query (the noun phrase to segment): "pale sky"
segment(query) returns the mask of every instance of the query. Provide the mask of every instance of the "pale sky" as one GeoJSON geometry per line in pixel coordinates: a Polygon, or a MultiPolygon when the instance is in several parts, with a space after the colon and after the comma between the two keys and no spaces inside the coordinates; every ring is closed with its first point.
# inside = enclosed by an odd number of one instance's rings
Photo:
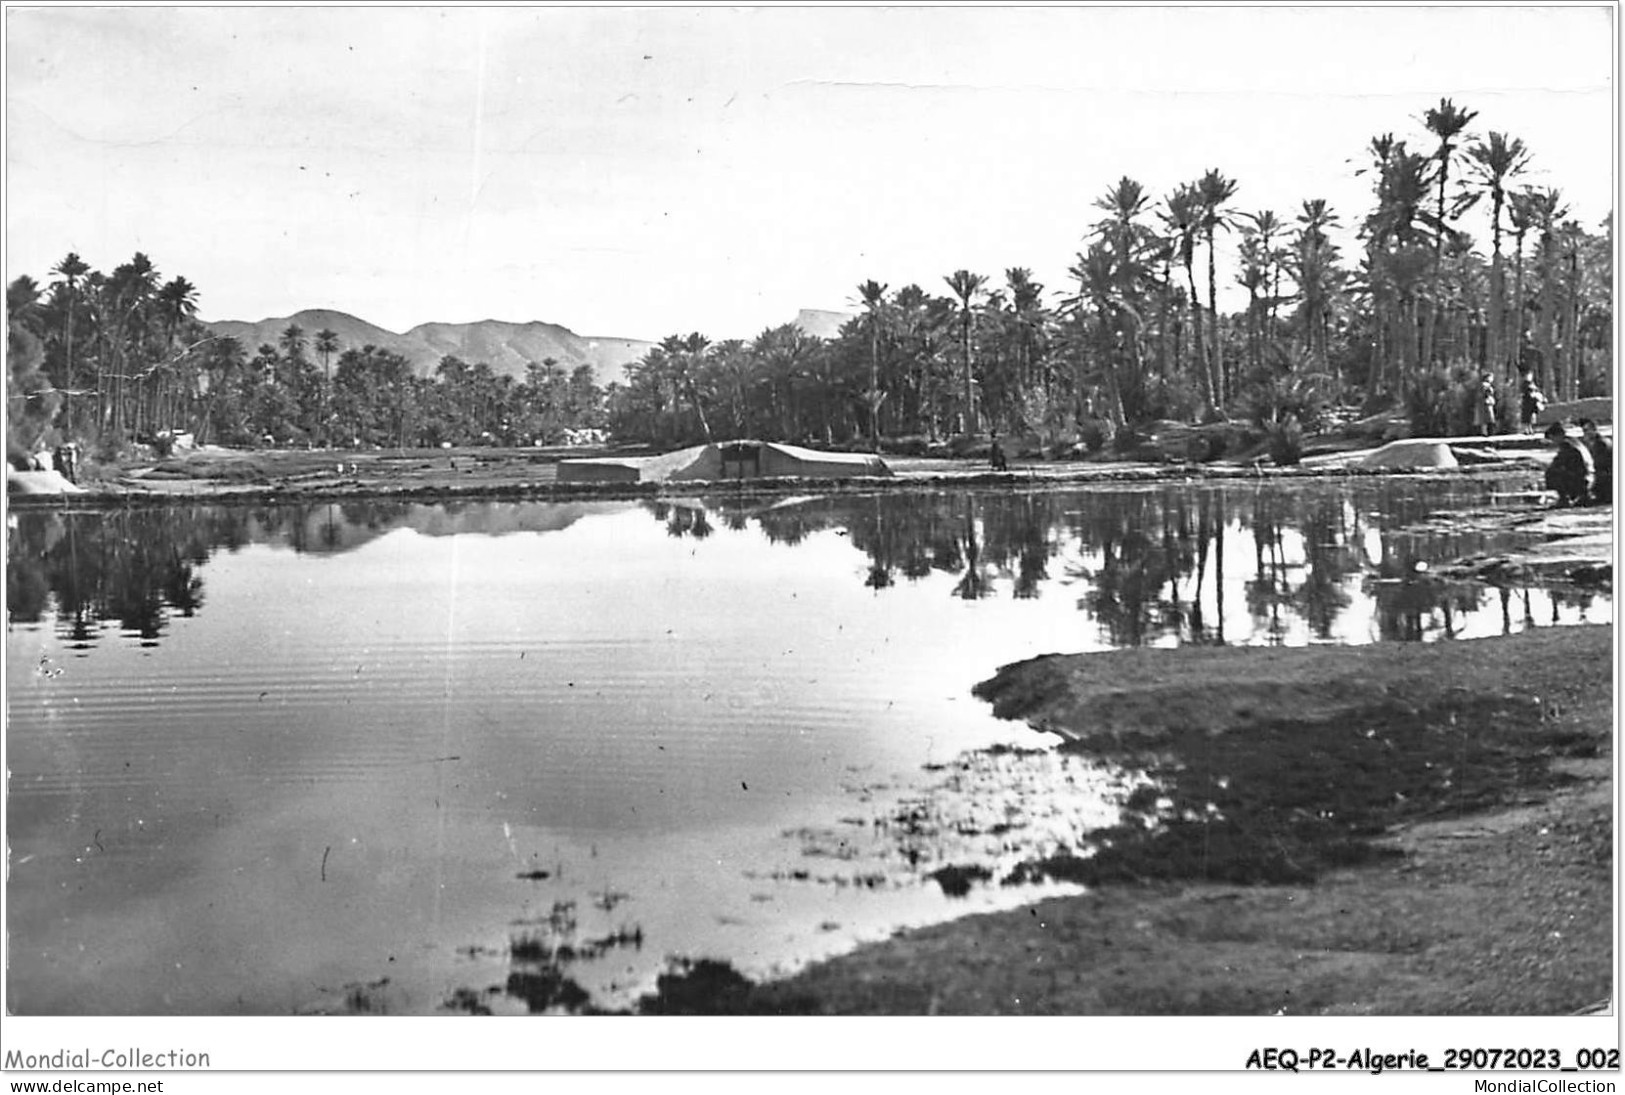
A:
{"type": "Polygon", "coordinates": [[[8,8],[6,14],[6,275],[40,279],[70,250],[104,272],[144,250],[166,278],[180,273],[199,286],[202,318],[254,320],[317,307],[341,310],[399,332],[424,321],[548,320],[588,335],[652,338],[696,329],[714,338],[749,337],[808,308],[850,309],[864,279],[946,293],[943,276],[964,267],[1001,283],[1005,268],[1024,265],[1057,292],[1098,213],[1090,203],[1126,173],[1159,197],[1214,166],[1239,182],[1238,210],[1272,209],[1289,222],[1304,198],[1325,197],[1351,226],[1368,210],[1369,178],[1354,176],[1372,136],[1389,131],[1431,151],[1421,114],[1444,96],[1480,113],[1472,128],[1521,136],[1536,156],[1528,182],[1560,187],[1581,222],[1593,227],[1613,206],[1612,7],[1481,7],[796,8],[8,8]]]}

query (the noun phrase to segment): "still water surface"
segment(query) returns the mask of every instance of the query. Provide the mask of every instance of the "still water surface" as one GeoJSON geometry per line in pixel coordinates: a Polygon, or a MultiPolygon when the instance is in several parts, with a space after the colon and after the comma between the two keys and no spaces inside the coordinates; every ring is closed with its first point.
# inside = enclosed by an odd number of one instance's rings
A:
{"type": "Polygon", "coordinates": [[[993,718],[969,689],[1005,663],[1042,654],[1148,644],[1427,641],[1609,619],[1609,601],[1420,579],[1417,566],[1507,545],[1416,525],[1429,513],[1486,504],[1489,484],[1371,483],[1351,486],[898,493],[744,501],[322,505],[14,514],[8,566],[9,1006],[20,1014],[519,1011],[563,1007],[628,1005],[674,957],[717,957],[760,975],[912,925],[1032,899],[1045,890],[984,884],[959,897],[931,878],[943,866],[1005,866],[1079,843],[1111,821],[1140,776],[1049,752],[1043,735],[993,718]]]}

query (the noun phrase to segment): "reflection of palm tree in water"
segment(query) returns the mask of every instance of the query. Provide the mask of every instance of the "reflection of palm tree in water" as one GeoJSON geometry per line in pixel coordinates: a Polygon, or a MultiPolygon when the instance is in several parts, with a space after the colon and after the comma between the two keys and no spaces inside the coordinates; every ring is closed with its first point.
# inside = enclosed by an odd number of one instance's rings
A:
{"type": "Polygon", "coordinates": [[[1190,609],[1190,641],[1194,644],[1224,645],[1224,584],[1223,567],[1225,518],[1222,493],[1204,491],[1198,498],[1196,585],[1190,609]],[[1215,628],[1210,632],[1204,616],[1203,599],[1210,556],[1214,561],[1213,599],[1217,618],[1215,628]]]}
{"type": "Polygon", "coordinates": [[[335,507],[330,502],[326,507],[326,519],[321,532],[321,538],[322,546],[329,549],[335,548],[341,540],[341,530],[335,519],[335,507]]]}
{"type": "Polygon", "coordinates": [[[1366,589],[1376,605],[1374,616],[1380,638],[1390,641],[1423,641],[1431,629],[1438,629],[1447,639],[1459,633],[1458,617],[1477,608],[1480,587],[1467,583],[1443,581],[1417,572],[1415,562],[1408,556],[1385,558],[1373,579],[1366,581],[1366,589]]]}
{"type": "Polygon", "coordinates": [[[1076,573],[1091,584],[1079,601],[1079,608],[1093,616],[1115,646],[1137,646],[1166,635],[1179,636],[1187,618],[1200,629],[1200,582],[1196,591],[1197,603],[1188,615],[1179,597],[1178,576],[1189,572],[1191,560],[1189,514],[1182,498],[1138,493],[1102,500],[1080,532],[1086,545],[1095,547],[1102,561],[1095,571],[1077,567],[1076,573]]]}
{"type": "Polygon", "coordinates": [[[873,536],[869,551],[871,562],[865,580],[865,587],[877,590],[891,587],[894,583],[893,546],[880,496],[876,495],[872,500],[873,536]]]}
{"type": "Polygon", "coordinates": [[[974,512],[971,501],[968,497],[965,504],[964,534],[963,541],[966,571],[954,588],[954,596],[967,600],[981,599],[991,593],[989,577],[983,569],[978,541],[974,512]]]}
{"type": "Polygon", "coordinates": [[[1331,639],[1334,621],[1351,599],[1341,584],[1346,577],[1360,568],[1357,555],[1349,545],[1354,536],[1344,525],[1344,511],[1340,505],[1321,500],[1301,524],[1307,574],[1292,598],[1315,638],[1331,639]]]}
{"type": "Polygon", "coordinates": [[[704,507],[700,506],[654,503],[650,507],[657,519],[664,521],[667,535],[674,538],[691,537],[697,539],[704,539],[710,536],[715,530],[704,507]]]}
{"type": "Polygon", "coordinates": [[[121,629],[151,646],[162,636],[172,613],[193,617],[203,605],[203,582],[198,570],[233,525],[208,509],[198,513],[150,511],[29,515],[19,523],[20,542],[13,547],[8,575],[9,615],[13,621],[38,621],[53,604],[59,633],[66,644],[80,650],[93,648],[100,637],[102,621],[116,621],[121,629]],[[37,584],[38,596],[20,596],[37,584]]]}
{"type": "Polygon", "coordinates": [[[1267,620],[1266,628],[1271,645],[1280,645],[1284,642],[1286,629],[1281,617],[1281,606],[1290,593],[1282,529],[1277,517],[1268,505],[1262,505],[1253,513],[1252,528],[1255,551],[1255,578],[1246,584],[1248,607],[1256,620],[1267,620]]]}

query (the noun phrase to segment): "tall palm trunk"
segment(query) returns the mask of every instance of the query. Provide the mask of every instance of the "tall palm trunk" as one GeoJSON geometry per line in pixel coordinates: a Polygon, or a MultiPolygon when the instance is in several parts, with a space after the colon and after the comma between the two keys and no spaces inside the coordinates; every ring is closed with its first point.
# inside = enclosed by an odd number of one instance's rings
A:
{"type": "Polygon", "coordinates": [[[65,382],[64,386],[67,390],[64,400],[64,418],[69,434],[73,432],[73,390],[76,386],[76,379],[74,375],[73,348],[74,292],[73,279],[69,279],[68,284],[65,337],[65,382]]]}
{"type": "Polygon", "coordinates": [[[1166,259],[1163,266],[1162,282],[1158,296],[1157,362],[1159,378],[1165,383],[1169,378],[1169,358],[1168,351],[1169,327],[1169,300],[1172,294],[1171,265],[1166,259]]]}
{"type": "Polygon", "coordinates": [[[1187,252],[1184,265],[1187,276],[1190,309],[1192,314],[1193,342],[1196,352],[1196,361],[1199,384],[1208,410],[1213,410],[1218,403],[1209,368],[1207,350],[1204,338],[1200,299],[1194,279],[1193,256],[1187,252]]]}
{"type": "Polygon", "coordinates": [[[963,425],[963,432],[968,433],[978,432],[979,426],[975,404],[972,368],[971,339],[972,319],[968,299],[961,318],[961,331],[965,418],[963,425]]]}
{"type": "Polygon", "coordinates": [[[1220,315],[1217,310],[1216,289],[1215,231],[1210,227],[1206,233],[1208,273],[1208,305],[1213,344],[1211,384],[1216,405],[1222,407],[1228,403],[1230,387],[1225,370],[1220,315]]]}
{"type": "Polygon", "coordinates": [[[1510,355],[1515,373],[1521,373],[1523,365],[1522,357],[1526,316],[1523,270],[1525,232],[1520,230],[1515,235],[1514,306],[1511,336],[1513,343],[1510,355]]]}
{"type": "Polygon", "coordinates": [[[1501,249],[1502,241],[1501,218],[1504,200],[1503,192],[1497,187],[1492,194],[1492,260],[1490,276],[1490,292],[1488,326],[1486,333],[1486,365],[1496,377],[1506,378],[1507,370],[1500,354],[1503,340],[1505,279],[1501,249]]]}
{"type": "Polygon", "coordinates": [[[1554,398],[1562,398],[1562,379],[1555,353],[1555,326],[1556,292],[1552,232],[1549,226],[1542,234],[1541,251],[1541,320],[1538,339],[1542,367],[1545,372],[1544,381],[1552,385],[1554,398]]]}
{"type": "Polygon", "coordinates": [[[1584,353],[1580,329],[1582,313],[1581,293],[1583,284],[1583,269],[1579,260],[1578,241],[1571,245],[1569,257],[1570,270],[1568,331],[1564,339],[1570,363],[1568,373],[1572,384],[1570,398],[1582,398],[1584,385],[1584,353]]]}

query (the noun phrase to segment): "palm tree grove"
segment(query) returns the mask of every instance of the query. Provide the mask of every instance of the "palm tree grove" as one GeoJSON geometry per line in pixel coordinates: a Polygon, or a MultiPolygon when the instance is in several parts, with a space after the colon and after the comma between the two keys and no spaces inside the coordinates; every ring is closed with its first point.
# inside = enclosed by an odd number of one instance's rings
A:
{"type": "Polygon", "coordinates": [[[1469,432],[1471,386],[1484,371],[1510,396],[1499,401],[1502,428],[1512,429],[1517,378],[1527,369],[1553,401],[1612,394],[1612,215],[1589,228],[1572,217],[1559,188],[1529,184],[1537,159],[1517,136],[1473,128],[1478,115],[1446,98],[1417,118],[1411,135],[1380,134],[1351,156],[1370,191],[1364,209],[1338,210],[1309,194],[1293,210],[1249,209],[1246,182],[1215,168],[1159,194],[1126,174],[1078,211],[1057,211],[1059,223],[1082,221],[1065,285],[1039,285],[1029,268],[948,271],[926,286],[853,279],[852,318],[829,340],[786,323],[747,341],[674,333],[626,368],[623,380],[600,388],[589,368],[534,361],[519,378],[448,355],[429,376],[389,349],[343,345],[334,331],[287,328],[276,343],[250,347],[214,334],[196,318],[200,289],[141,253],[104,273],[71,252],[40,279],[20,275],[7,286],[9,455],[74,440],[104,460],[169,433],[191,432],[199,443],[331,447],[554,443],[567,428],[604,427],[616,443],[665,447],[733,437],[922,453],[945,441],[997,432],[1044,456],[1130,449],[1152,422],[1230,422],[1282,462],[1292,462],[1306,436],[1356,416],[1397,410],[1423,435],[1469,432]]]}

